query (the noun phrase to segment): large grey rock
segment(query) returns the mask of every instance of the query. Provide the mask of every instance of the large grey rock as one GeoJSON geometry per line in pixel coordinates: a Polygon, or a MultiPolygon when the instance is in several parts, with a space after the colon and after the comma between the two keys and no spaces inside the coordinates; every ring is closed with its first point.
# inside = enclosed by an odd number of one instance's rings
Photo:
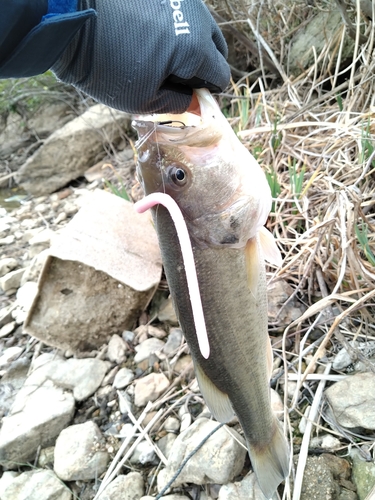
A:
{"type": "MultiPolygon", "coordinates": [[[[247,452],[236,440],[243,442],[241,436],[231,428],[230,433],[223,427],[214,433],[186,464],[181,473],[173,483],[173,487],[186,483],[202,484],[209,483],[225,484],[234,479],[242,470],[247,452]]],[[[167,467],[158,474],[158,490],[161,491],[167,484],[185,459],[207,435],[218,426],[217,422],[203,418],[199,418],[187,429],[179,435],[169,456],[167,467]]]]}
{"type": "MultiPolygon", "coordinates": [[[[323,49],[327,50],[327,43],[331,42],[342,36],[341,34],[343,23],[340,12],[332,1],[333,8],[328,6],[328,10],[317,10],[317,14],[305,25],[299,29],[292,39],[290,48],[288,52],[288,63],[289,71],[296,75],[300,74],[303,69],[307,69],[315,63],[315,56],[319,57],[323,49]],[[312,47],[316,50],[314,54],[312,47]]],[[[347,57],[352,57],[353,52],[354,42],[349,36],[345,36],[341,57],[343,61],[347,57]]],[[[336,45],[334,41],[330,46],[327,52],[332,58],[332,63],[335,64],[337,59],[336,45]]],[[[319,69],[322,67],[322,61],[318,60],[317,65],[319,69]]]]}
{"type": "Polygon", "coordinates": [[[126,475],[120,475],[110,483],[100,496],[98,500],[139,500],[144,493],[144,482],[142,476],[139,472],[130,472],[126,475]]]}
{"type": "Polygon", "coordinates": [[[360,427],[371,430],[375,430],[375,373],[359,373],[348,377],[334,384],[325,391],[326,397],[336,420],[341,426],[351,428],[360,427]]]}
{"type": "Polygon", "coordinates": [[[41,470],[33,470],[25,472],[13,479],[13,480],[2,495],[0,500],[71,500],[72,494],[65,484],[61,482],[51,470],[45,469],[41,470]]]}
{"type": "Polygon", "coordinates": [[[33,458],[39,446],[47,446],[53,443],[56,437],[69,422],[73,416],[75,402],[72,394],[54,385],[52,381],[47,380],[39,386],[24,384],[17,396],[9,414],[3,418],[3,423],[0,433],[0,463],[6,465],[10,468],[33,458]]]}
{"type": "Polygon", "coordinates": [[[59,478],[66,481],[95,479],[101,475],[106,469],[109,459],[108,452],[105,450],[103,437],[97,425],[93,421],[88,421],[84,423],[71,426],[62,431],[56,441],[54,459],[54,470],[59,478]]]}
{"type": "Polygon", "coordinates": [[[134,323],[151,299],[160,280],[161,272],[161,257],[156,235],[148,214],[136,214],[132,204],[119,197],[97,189],[95,192],[87,196],[84,206],[54,242],[50,250],[50,255],[45,262],[38,286],[38,293],[26,319],[24,327],[25,331],[48,344],[64,349],[83,351],[91,350],[104,344],[111,335],[133,327],[134,323]]]}
{"type": "Polygon", "coordinates": [[[92,164],[96,163],[98,155],[103,152],[106,144],[114,144],[120,140],[123,128],[127,127],[129,123],[129,115],[109,108],[98,103],[80,116],[74,119],[52,134],[44,143],[25,163],[17,173],[17,183],[30,193],[36,195],[48,194],[57,190],[84,173],[92,164]]]}

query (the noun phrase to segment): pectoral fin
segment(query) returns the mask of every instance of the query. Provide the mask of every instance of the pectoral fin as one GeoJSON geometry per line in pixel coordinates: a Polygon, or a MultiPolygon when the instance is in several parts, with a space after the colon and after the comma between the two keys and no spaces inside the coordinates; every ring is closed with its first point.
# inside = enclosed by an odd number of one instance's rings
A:
{"type": "Polygon", "coordinates": [[[262,251],[263,252],[263,256],[266,261],[279,267],[282,263],[282,257],[279,249],[276,244],[275,239],[271,232],[267,230],[263,225],[259,230],[258,235],[259,233],[259,240],[262,251]]]}
{"type": "Polygon", "coordinates": [[[253,237],[247,241],[245,249],[246,266],[247,274],[247,280],[248,286],[254,297],[258,296],[257,295],[257,290],[259,278],[260,266],[260,257],[258,245],[257,237],[253,237]]]}
{"type": "Polygon", "coordinates": [[[235,415],[230,402],[228,395],[219,390],[212,382],[203,371],[201,367],[195,362],[195,371],[200,389],[207,405],[214,418],[219,422],[224,423],[228,422],[233,419],[234,415],[235,415]]]}

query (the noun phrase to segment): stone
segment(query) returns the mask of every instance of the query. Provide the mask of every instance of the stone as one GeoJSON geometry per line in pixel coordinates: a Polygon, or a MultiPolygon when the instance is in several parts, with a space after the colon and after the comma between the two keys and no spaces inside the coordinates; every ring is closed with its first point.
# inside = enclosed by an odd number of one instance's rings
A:
{"type": "Polygon", "coordinates": [[[44,265],[38,285],[38,292],[24,324],[24,331],[48,344],[65,350],[88,351],[99,348],[110,339],[111,335],[131,328],[149,302],[155,291],[161,277],[161,257],[156,235],[148,214],[136,214],[132,204],[119,197],[100,190],[84,195],[84,206],[54,241],[44,265]]]}
{"type": "Polygon", "coordinates": [[[122,132],[122,128],[129,125],[129,115],[109,108],[101,104],[92,107],[80,116],[72,120],[49,136],[43,144],[22,166],[18,171],[16,177],[16,183],[35,196],[52,193],[61,188],[84,173],[88,167],[97,162],[97,155],[104,152],[104,144],[116,144],[120,139],[122,132]]]}
{"type": "Polygon", "coordinates": [[[74,118],[73,110],[66,102],[48,102],[48,104],[43,104],[38,110],[28,121],[28,128],[33,131],[34,134],[41,138],[45,138],[46,137],[74,118]]]}
{"type": "Polygon", "coordinates": [[[48,380],[39,386],[25,386],[26,382],[17,395],[8,415],[3,418],[3,423],[0,433],[0,463],[10,468],[33,459],[39,446],[44,447],[53,444],[55,438],[70,421],[73,416],[75,403],[72,394],[54,385],[52,381],[48,380]]]}
{"type": "Polygon", "coordinates": [[[144,482],[142,476],[139,472],[130,472],[125,475],[120,475],[115,478],[105,489],[102,494],[98,498],[98,500],[139,500],[143,496],[144,492],[144,482]]]}
{"type": "Polygon", "coordinates": [[[131,383],[134,378],[134,374],[130,369],[126,368],[121,368],[117,373],[114,380],[113,385],[116,389],[122,389],[126,387],[131,383]]]}
{"type": "Polygon", "coordinates": [[[19,269],[10,272],[0,278],[0,288],[5,292],[12,289],[16,289],[20,287],[22,277],[25,271],[25,269],[19,269]]]}
{"type": "MultiPolygon", "coordinates": [[[[193,483],[199,485],[209,483],[225,484],[233,480],[243,468],[247,451],[238,442],[244,442],[241,436],[231,428],[229,432],[223,427],[216,431],[186,464],[181,473],[173,483],[173,488],[186,483],[193,483]]],[[[198,418],[191,426],[177,437],[168,459],[167,467],[159,472],[157,484],[159,491],[163,490],[185,459],[207,435],[218,426],[217,422],[203,418],[198,418]]]]}
{"type": "Polygon", "coordinates": [[[172,328],[169,333],[167,341],[163,349],[164,354],[166,354],[168,358],[169,357],[173,356],[181,345],[183,341],[184,338],[182,330],[179,328],[172,328]]]}
{"type": "Polygon", "coordinates": [[[166,376],[162,373],[152,373],[136,381],[134,396],[134,402],[136,406],[145,406],[148,401],[154,401],[169,387],[170,383],[166,376]]]}
{"type": "Polygon", "coordinates": [[[179,324],[173,305],[171,298],[169,297],[161,306],[159,311],[158,314],[158,320],[162,323],[166,322],[176,326],[179,324]]]}
{"type": "Polygon", "coordinates": [[[33,470],[25,472],[16,477],[7,488],[1,497],[2,500],[71,500],[72,496],[71,492],[66,485],[61,482],[51,470],[44,469],[42,470],[33,470]]]}
{"type": "Polygon", "coordinates": [[[150,338],[135,347],[136,353],[134,357],[134,362],[139,363],[147,359],[154,353],[160,351],[164,348],[165,344],[162,340],[155,338],[150,338]]]}
{"type": "Polygon", "coordinates": [[[4,471],[0,479],[0,498],[3,498],[3,495],[8,486],[10,485],[17,476],[19,476],[19,473],[15,471],[4,471]]]}
{"type": "Polygon", "coordinates": [[[259,486],[254,473],[249,473],[243,480],[239,482],[229,483],[221,487],[219,493],[218,500],[234,500],[232,499],[241,500],[266,500],[259,486]]]}
{"type": "Polygon", "coordinates": [[[170,416],[165,420],[163,428],[168,432],[178,432],[180,428],[180,421],[178,418],[171,416],[170,416]]]}
{"type": "Polygon", "coordinates": [[[40,451],[38,459],[38,467],[43,468],[50,468],[51,464],[53,467],[54,459],[54,452],[55,448],[56,447],[52,446],[50,447],[44,448],[40,451]]]}
{"type": "Polygon", "coordinates": [[[18,264],[17,260],[13,258],[2,258],[4,259],[0,259],[0,277],[2,277],[10,272],[16,268],[18,264]]]}
{"type": "Polygon", "coordinates": [[[359,500],[371,500],[374,498],[372,497],[368,499],[368,496],[372,489],[375,488],[375,465],[373,461],[367,462],[362,458],[358,450],[352,449],[351,453],[351,457],[353,461],[352,479],[357,489],[357,493],[359,500]]]}
{"type": "Polygon", "coordinates": [[[270,390],[271,402],[271,406],[273,411],[276,415],[279,420],[283,420],[284,418],[284,405],[281,397],[275,390],[271,388],[270,390]]]}
{"type": "Polygon", "coordinates": [[[0,412],[3,416],[8,413],[15,399],[18,392],[21,388],[26,380],[30,364],[29,358],[23,357],[11,363],[5,374],[2,376],[0,384],[0,412]]]}
{"type": "MultiPolygon", "coordinates": [[[[329,49],[326,42],[334,40],[341,36],[342,19],[339,9],[335,9],[331,3],[331,9],[328,3],[326,10],[318,10],[316,14],[310,19],[308,23],[299,29],[292,38],[288,56],[288,68],[291,75],[300,75],[302,71],[316,64],[318,73],[322,67],[321,56],[322,51],[325,50],[328,58],[332,59],[332,64],[335,65],[337,60],[337,55],[334,44],[330,44],[329,49]],[[314,47],[314,52],[310,49],[314,47]]],[[[341,57],[343,59],[352,57],[353,53],[354,42],[349,35],[344,38],[341,57]]]]}
{"type": "Polygon", "coordinates": [[[96,479],[105,471],[109,460],[109,455],[104,446],[104,439],[97,424],[91,421],[70,426],[63,430],[59,435],[56,441],[54,456],[54,470],[57,476],[64,481],[85,480],[96,479]]]}
{"type": "Polygon", "coordinates": [[[375,430],[375,373],[358,373],[335,383],[324,392],[336,420],[342,427],[353,428],[360,427],[371,430],[375,430]]]}
{"type": "Polygon", "coordinates": [[[16,322],[14,321],[11,322],[6,324],[2,327],[0,329],[0,339],[7,336],[8,335],[13,332],[16,327],[16,322]]]}
{"type": "Polygon", "coordinates": [[[9,235],[3,238],[0,238],[0,246],[5,246],[13,244],[15,241],[15,236],[13,235],[9,235]]]}
{"type": "Polygon", "coordinates": [[[168,432],[167,434],[160,439],[157,443],[158,446],[161,451],[166,458],[168,459],[169,456],[173,448],[175,440],[177,439],[177,435],[173,433],[168,432]]]}
{"type": "MultiPolygon", "coordinates": [[[[341,371],[353,364],[357,362],[357,357],[348,352],[344,347],[336,355],[332,365],[333,369],[337,371],[341,371]]],[[[375,353],[375,341],[371,341],[365,342],[360,343],[356,341],[349,342],[352,348],[359,351],[368,359],[372,357],[375,353]]]]}
{"type": "MultiPolygon", "coordinates": [[[[346,494],[347,490],[342,484],[347,484],[346,482],[350,475],[350,464],[345,460],[330,454],[323,454],[319,456],[308,456],[304,473],[302,486],[300,500],[307,500],[320,499],[331,500],[344,499],[346,494]]],[[[298,455],[294,457],[295,464],[298,460],[298,455]]],[[[349,482],[352,488],[353,485],[349,482]]]]}
{"type": "Polygon", "coordinates": [[[277,280],[279,281],[274,281],[267,287],[268,305],[268,320],[273,323],[277,323],[280,328],[284,328],[284,326],[289,324],[300,317],[307,308],[295,297],[280,311],[284,304],[293,293],[293,288],[284,280],[277,280]]]}
{"type": "Polygon", "coordinates": [[[115,334],[111,336],[108,346],[107,356],[109,360],[119,365],[123,363],[126,359],[126,349],[127,347],[123,339],[119,335],[115,334]]]}
{"type": "Polygon", "coordinates": [[[10,362],[14,360],[23,350],[23,348],[18,346],[14,346],[8,348],[4,350],[2,356],[0,356],[0,367],[2,367],[6,365],[10,362]]]}
{"type": "Polygon", "coordinates": [[[156,456],[153,446],[146,440],[139,443],[136,447],[129,461],[133,464],[139,464],[143,465],[150,464],[155,460],[156,456]]]}
{"type": "Polygon", "coordinates": [[[56,386],[71,390],[76,401],[83,401],[93,394],[100,386],[104,377],[108,367],[107,362],[95,358],[77,359],[71,358],[67,360],[52,355],[44,358],[45,362],[32,372],[26,383],[28,385],[35,385],[40,384],[47,380],[52,380],[56,386]]]}

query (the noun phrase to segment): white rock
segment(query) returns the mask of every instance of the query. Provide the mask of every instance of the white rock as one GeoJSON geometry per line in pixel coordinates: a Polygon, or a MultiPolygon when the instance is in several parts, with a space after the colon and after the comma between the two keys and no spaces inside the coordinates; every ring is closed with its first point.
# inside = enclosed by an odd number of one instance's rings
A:
{"type": "Polygon", "coordinates": [[[135,349],[137,353],[134,358],[134,363],[139,363],[146,359],[150,358],[150,355],[158,351],[161,351],[166,344],[161,340],[156,338],[149,338],[137,346],[136,345],[135,349]]]}
{"type": "Polygon", "coordinates": [[[119,436],[122,438],[126,439],[128,436],[133,435],[135,434],[134,429],[134,425],[130,423],[127,423],[123,425],[119,433],[119,436]]]}
{"type": "Polygon", "coordinates": [[[23,275],[25,271],[25,269],[19,269],[10,272],[0,278],[0,288],[5,292],[12,289],[16,289],[19,288],[21,281],[23,275]]]}
{"type": "Polygon", "coordinates": [[[222,486],[219,493],[218,500],[266,500],[258,484],[254,473],[249,473],[243,480],[239,482],[231,483],[222,486]]]}
{"type": "Polygon", "coordinates": [[[84,423],[71,426],[63,430],[58,437],[56,441],[54,457],[54,471],[59,478],[66,481],[95,479],[101,475],[106,469],[109,459],[108,453],[104,448],[104,439],[97,425],[93,421],[88,421],[84,423]]]}
{"type": "Polygon", "coordinates": [[[34,470],[25,472],[17,477],[13,481],[2,496],[0,500],[71,500],[72,495],[70,491],[56,476],[51,470],[45,469],[41,470],[34,470]]]}
{"type": "MultiPolygon", "coordinates": [[[[204,484],[209,483],[226,484],[239,474],[243,467],[247,451],[236,440],[243,442],[241,436],[232,429],[228,432],[223,426],[215,432],[187,463],[180,474],[174,482],[172,486],[178,486],[184,483],[204,484]]],[[[208,434],[218,426],[217,422],[203,418],[199,418],[185,431],[178,436],[168,459],[167,467],[158,474],[158,490],[161,491],[168,483],[184,460],[208,434]]]]}
{"type": "Polygon", "coordinates": [[[180,421],[178,418],[171,416],[165,420],[163,428],[168,432],[178,432],[178,431],[180,428],[180,421]]]}
{"type": "Polygon", "coordinates": [[[117,389],[122,389],[126,387],[131,383],[134,378],[134,374],[131,369],[125,368],[121,368],[117,373],[114,379],[113,386],[117,389]]]}
{"type": "MultiPolygon", "coordinates": [[[[349,352],[343,347],[337,354],[334,359],[332,367],[338,371],[343,370],[358,360],[354,357],[353,359],[349,352]]],[[[360,343],[356,341],[352,341],[348,343],[356,350],[363,354],[367,359],[372,357],[375,352],[375,341],[371,341],[365,342],[360,343]]]]}
{"type": "Polygon", "coordinates": [[[280,395],[273,389],[271,388],[270,392],[271,400],[271,406],[274,413],[275,413],[279,420],[283,420],[284,416],[284,405],[280,395]]]}
{"type": "Polygon", "coordinates": [[[358,373],[335,383],[325,391],[327,399],[337,421],[341,426],[350,428],[361,427],[371,430],[375,430],[375,373],[358,373]]]}
{"type": "Polygon", "coordinates": [[[16,297],[17,306],[21,308],[23,311],[27,312],[30,308],[35,297],[37,293],[37,283],[29,281],[25,283],[19,288],[17,292],[16,297]]]}
{"type": "Polygon", "coordinates": [[[7,488],[19,474],[18,472],[12,471],[4,471],[0,479],[0,497],[2,500],[3,496],[3,495],[7,488]]]}
{"type": "Polygon", "coordinates": [[[134,464],[141,464],[143,465],[152,463],[156,457],[156,455],[153,447],[148,441],[144,440],[139,443],[136,447],[129,461],[134,464]]]}
{"type": "Polygon", "coordinates": [[[167,434],[160,439],[157,443],[158,446],[161,451],[166,458],[168,459],[169,456],[173,448],[175,440],[177,439],[177,435],[169,432],[167,434]]]}
{"type": "Polygon", "coordinates": [[[341,446],[340,440],[332,435],[331,434],[327,434],[323,436],[322,435],[322,440],[321,447],[324,449],[332,451],[339,449],[341,446]]]}
{"type": "Polygon", "coordinates": [[[107,362],[95,358],[77,359],[71,358],[67,360],[60,358],[57,359],[53,356],[44,358],[46,360],[41,366],[34,370],[26,382],[27,385],[39,384],[46,380],[51,380],[59,387],[69,389],[73,391],[73,395],[76,401],[83,401],[93,394],[99,387],[103,379],[107,369],[107,362]]]}
{"type": "Polygon", "coordinates": [[[172,328],[170,331],[167,341],[163,349],[163,351],[168,357],[173,355],[181,345],[181,344],[183,340],[183,334],[181,329],[177,328],[172,328]]]}
{"type": "Polygon", "coordinates": [[[144,493],[144,482],[142,476],[139,472],[130,472],[126,475],[120,475],[110,483],[100,496],[98,500],[137,500],[141,498],[144,493]]]}
{"type": "Polygon", "coordinates": [[[0,339],[12,333],[16,326],[16,322],[14,321],[4,325],[1,329],[0,327],[0,339]]]}
{"type": "Polygon", "coordinates": [[[149,401],[154,401],[169,387],[170,383],[166,376],[162,373],[152,373],[137,381],[135,387],[134,400],[135,406],[144,406],[149,401]]]}
{"type": "Polygon", "coordinates": [[[4,366],[17,357],[23,350],[23,347],[14,346],[6,349],[5,350],[3,354],[0,358],[0,367],[4,366]]]}
{"type": "Polygon", "coordinates": [[[178,325],[178,320],[173,305],[171,298],[169,296],[161,306],[158,314],[158,318],[160,322],[167,322],[173,325],[178,325]]]}
{"type": "Polygon", "coordinates": [[[72,500],[72,494],[66,485],[61,482],[51,470],[45,469],[47,470],[34,470],[25,472],[17,477],[12,483],[1,498],[4,500],[72,500]]]}
{"type": "Polygon", "coordinates": [[[122,364],[126,359],[126,350],[127,346],[123,339],[119,335],[115,334],[111,336],[108,346],[107,356],[109,360],[117,364],[122,364]]]}
{"type": "Polygon", "coordinates": [[[133,414],[132,408],[131,399],[129,395],[123,391],[118,391],[119,403],[119,408],[120,412],[124,415],[126,415],[130,412],[132,412],[133,414]]]}
{"type": "Polygon", "coordinates": [[[11,466],[15,463],[22,463],[33,458],[39,446],[49,445],[60,432],[70,421],[74,413],[74,398],[70,393],[54,386],[52,381],[48,380],[39,386],[23,386],[19,392],[8,416],[3,418],[3,425],[0,431],[0,463],[11,466]]]}
{"type": "Polygon", "coordinates": [[[13,244],[15,240],[15,236],[13,235],[9,235],[5,237],[0,239],[0,246],[3,245],[9,245],[13,244]]]}
{"type": "Polygon", "coordinates": [[[12,258],[4,258],[0,260],[0,277],[2,277],[17,267],[18,264],[16,259],[12,258]]]}

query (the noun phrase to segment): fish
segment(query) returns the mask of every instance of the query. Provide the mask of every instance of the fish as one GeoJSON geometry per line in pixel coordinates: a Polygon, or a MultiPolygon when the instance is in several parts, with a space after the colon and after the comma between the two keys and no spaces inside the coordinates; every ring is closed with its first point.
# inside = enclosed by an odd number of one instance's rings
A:
{"type": "Polygon", "coordinates": [[[281,256],[273,236],[264,226],[271,209],[272,199],[269,186],[264,173],[256,160],[239,140],[210,92],[205,89],[194,90],[201,114],[161,115],[136,117],[132,125],[138,131],[136,173],[145,193],[145,198],[136,204],[138,212],[151,208],[170,292],[177,316],[190,349],[200,390],[214,418],[220,422],[227,423],[236,415],[242,427],[253,469],[264,496],[271,499],[279,485],[289,474],[290,460],[289,447],[281,427],[271,407],[269,382],[272,371],[272,349],[268,331],[267,304],[267,291],[265,259],[280,266],[281,256]],[[174,223],[173,206],[184,223],[187,231],[196,273],[198,290],[193,291],[191,280],[193,274],[184,255],[185,243],[179,243],[179,222],[174,223]],[[199,293],[198,307],[191,300],[199,293]]]}

